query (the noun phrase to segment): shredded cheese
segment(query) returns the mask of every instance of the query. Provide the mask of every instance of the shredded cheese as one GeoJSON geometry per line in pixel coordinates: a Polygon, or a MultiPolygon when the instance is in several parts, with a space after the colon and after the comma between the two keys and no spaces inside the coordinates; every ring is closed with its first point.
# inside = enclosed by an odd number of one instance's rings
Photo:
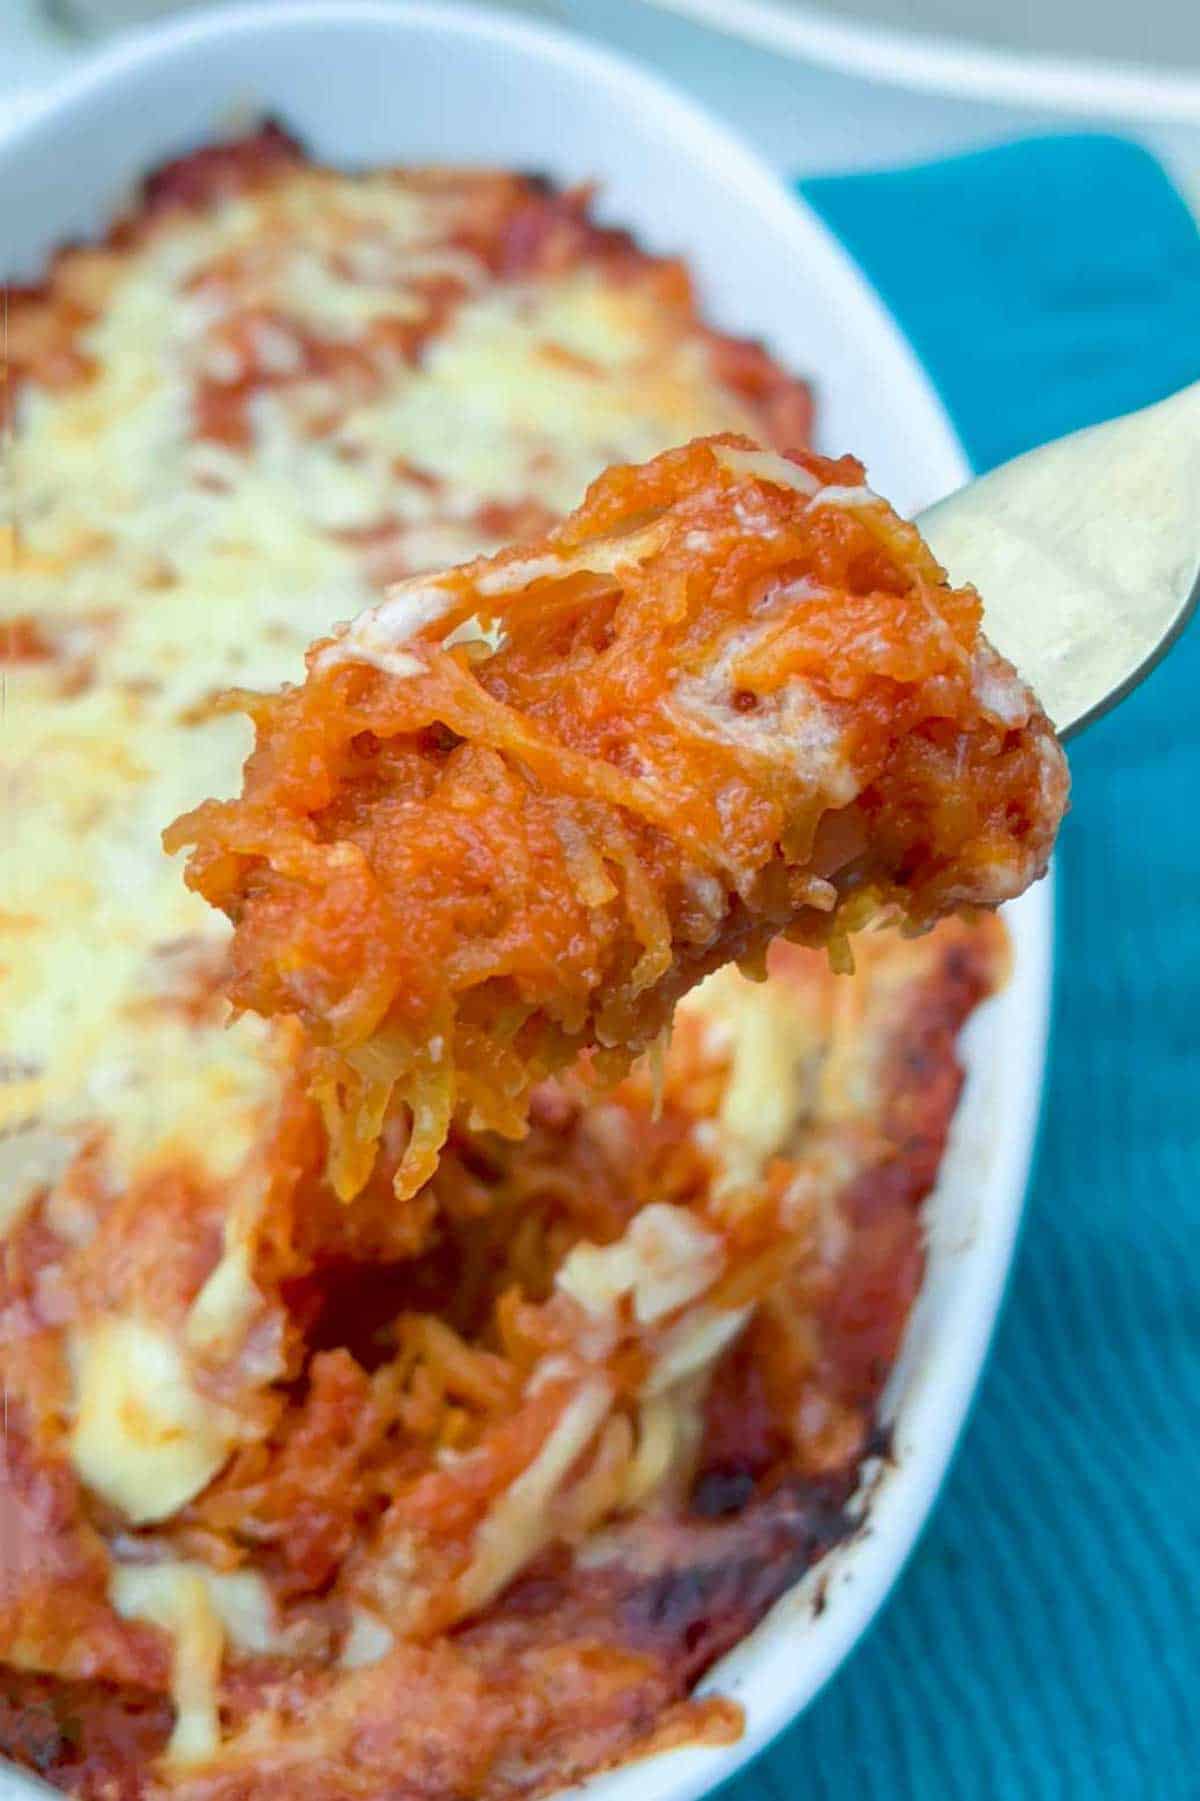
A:
{"type": "Polygon", "coordinates": [[[196,1561],[168,1560],[154,1564],[116,1564],[110,1574],[109,1595],[112,1605],[123,1618],[141,1620],[169,1634],[173,1641],[172,1698],[177,1716],[165,1756],[172,1765],[190,1765],[212,1758],[221,1746],[217,1691],[223,1658],[229,1650],[248,1655],[266,1654],[282,1648],[275,1602],[262,1576],[246,1569],[219,1573],[196,1561]]]}
{"type": "Polygon", "coordinates": [[[683,1014],[701,1017],[713,1048],[728,1053],[731,1068],[723,1093],[718,1121],[720,1158],[726,1187],[744,1186],[758,1178],[771,1158],[785,1152],[812,1102],[831,1015],[828,985],[822,982],[795,984],[750,981],[731,966],[712,975],[680,1004],[683,1014]]]}
{"type": "Polygon", "coordinates": [[[212,1600],[209,1585],[194,1565],[179,1565],[118,1567],[113,1574],[109,1590],[114,1607],[123,1617],[142,1620],[169,1634],[173,1640],[172,1697],[176,1721],[164,1755],[168,1763],[187,1767],[215,1757],[220,1744],[217,1690],[225,1639],[224,1628],[212,1600]]]}
{"type": "Polygon", "coordinates": [[[643,1395],[652,1399],[711,1365],[739,1334],[749,1319],[753,1308],[723,1309],[701,1306],[691,1311],[672,1329],[659,1349],[659,1355],[643,1387],[643,1395]]]}
{"type": "Polygon", "coordinates": [[[620,1240],[603,1247],[584,1242],[573,1247],[556,1275],[556,1286],[594,1315],[612,1314],[623,1296],[631,1296],[635,1320],[650,1325],[688,1303],[712,1285],[721,1273],[725,1259],[721,1241],[684,1208],[666,1203],[650,1203],[637,1214],[620,1240]]]}
{"type": "Polygon", "coordinates": [[[753,477],[778,487],[789,488],[811,498],[820,491],[821,484],[812,473],[787,459],[770,451],[746,449],[734,446],[718,446],[713,449],[717,460],[728,473],[736,478],[753,477]]]}
{"type": "Polygon", "coordinates": [[[352,1609],[350,1626],[343,1641],[339,1662],[343,1669],[353,1669],[372,1665],[383,1660],[395,1646],[395,1637],[388,1625],[376,1614],[362,1607],[352,1609]]]}
{"type": "Polygon", "coordinates": [[[251,1276],[252,1245],[244,1239],[235,1238],[226,1249],[189,1310],[186,1331],[188,1347],[200,1353],[230,1352],[262,1303],[262,1297],[251,1276]]]}
{"type": "Polygon", "coordinates": [[[592,1439],[612,1405],[612,1390],[606,1378],[595,1376],[587,1378],[567,1404],[537,1456],[496,1501],[476,1533],[472,1561],[457,1584],[460,1612],[474,1612],[491,1600],[530,1559],[552,1529],[547,1510],[565,1476],[592,1439]]]}

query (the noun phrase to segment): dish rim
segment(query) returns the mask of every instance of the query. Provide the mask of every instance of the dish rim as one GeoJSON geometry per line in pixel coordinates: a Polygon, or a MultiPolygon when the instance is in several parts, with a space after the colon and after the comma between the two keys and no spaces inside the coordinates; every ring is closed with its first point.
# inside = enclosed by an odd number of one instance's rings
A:
{"type": "MultiPolygon", "coordinates": [[[[1013,1116],[992,1149],[999,1168],[990,1185],[1005,1203],[978,1230],[985,1242],[968,1258],[952,1329],[953,1356],[943,1343],[936,1372],[922,1371],[904,1405],[904,1438],[898,1464],[871,1495],[870,1530],[820,1564],[821,1580],[837,1591],[819,1618],[811,1618],[811,1577],[786,1596],[779,1609],[803,1611],[806,1640],[799,1679],[776,1684],[772,1700],[756,1705],[743,1736],[733,1746],[690,1748],[632,1762],[584,1783],[592,1801],[696,1801],[736,1774],[802,1712],[842,1663],[892,1589],[937,1497],[980,1376],[1009,1271],[1022,1213],[1039,1111],[1050,1003],[1052,889],[1047,881],[1013,911],[1021,946],[1011,989],[999,1002],[1024,1020],[1023,1057],[1010,1094],[1013,1116]]],[[[432,30],[449,38],[485,35],[497,51],[591,76],[620,104],[655,108],[659,120],[698,160],[738,187],[786,249],[825,247],[827,272],[871,319],[881,347],[924,407],[927,436],[941,449],[934,481],[952,487],[969,473],[966,458],[940,401],[891,315],[828,229],[739,138],[668,84],[620,55],[555,27],[449,0],[299,0],[283,12],[267,0],[243,2],[177,18],[120,39],[56,80],[22,115],[0,127],[0,173],[5,155],[40,146],[51,153],[55,122],[121,87],[222,40],[232,70],[242,34],[278,35],[330,29],[432,30]]],[[[749,1692],[763,1658],[765,1623],[719,1665],[723,1692],[749,1692]]],[[[0,1801],[56,1793],[15,1767],[0,1761],[0,1801]]]]}

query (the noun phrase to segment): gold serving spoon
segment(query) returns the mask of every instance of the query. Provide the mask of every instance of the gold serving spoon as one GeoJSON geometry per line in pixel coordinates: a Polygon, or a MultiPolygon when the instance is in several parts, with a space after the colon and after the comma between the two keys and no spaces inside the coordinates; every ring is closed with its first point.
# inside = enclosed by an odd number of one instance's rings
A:
{"type": "Polygon", "coordinates": [[[985,632],[1034,689],[1061,737],[1067,740],[1112,708],[1146,677],[1179,637],[1200,602],[1200,381],[1156,405],[1065,437],[1005,464],[924,512],[917,523],[953,581],[974,583],[983,599],[985,632]]]}

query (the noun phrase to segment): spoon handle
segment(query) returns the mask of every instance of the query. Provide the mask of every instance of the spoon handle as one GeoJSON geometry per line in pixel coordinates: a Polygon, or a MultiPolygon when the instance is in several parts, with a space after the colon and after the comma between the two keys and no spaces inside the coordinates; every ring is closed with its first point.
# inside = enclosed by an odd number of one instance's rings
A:
{"type": "Polygon", "coordinates": [[[1062,738],[1069,738],[1115,705],[1140,683],[1177,639],[1200,601],[1200,381],[1155,405],[1066,437],[1013,460],[926,511],[917,523],[955,582],[972,581],[983,597],[987,635],[1034,688],[1062,738]]]}

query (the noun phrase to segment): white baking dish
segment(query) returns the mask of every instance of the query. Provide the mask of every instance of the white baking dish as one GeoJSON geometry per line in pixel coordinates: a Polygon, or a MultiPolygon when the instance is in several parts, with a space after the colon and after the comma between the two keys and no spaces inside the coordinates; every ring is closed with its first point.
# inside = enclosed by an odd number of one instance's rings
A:
{"type": "MultiPolygon", "coordinates": [[[[495,163],[602,183],[604,213],[632,227],[650,247],[683,251],[697,274],[713,321],[735,332],[762,335],[786,362],[817,377],[821,444],[862,453],[876,485],[905,509],[915,509],[962,482],[965,461],[936,399],[890,319],[823,227],[747,150],[675,93],[613,56],[526,22],[462,7],[323,0],[283,8],[264,3],[199,15],[121,43],[73,75],[0,139],[0,250],[9,274],[33,274],[56,243],[98,229],[139,175],[166,157],[266,110],[295,127],[320,157],[347,163],[416,159],[495,163]]],[[[745,1704],[746,1733],[735,1747],[681,1750],[628,1766],[588,1785],[604,1801],[690,1801],[734,1772],[807,1703],[849,1651],[888,1592],[936,1496],[978,1376],[1009,1267],[1022,1204],[1042,1082],[1050,967],[1051,896],[1045,885],[1009,912],[1016,945],[1015,974],[1005,993],[979,1013],[968,1034],[970,1081],[940,1185],[929,1207],[930,1270],[893,1385],[896,1459],[870,1488],[871,1531],[839,1549],[821,1569],[825,1606],[815,1615],[810,1577],[709,1678],[745,1704]]],[[[0,1767],[2,1801],[45,1791],[0,1767]]]]}

